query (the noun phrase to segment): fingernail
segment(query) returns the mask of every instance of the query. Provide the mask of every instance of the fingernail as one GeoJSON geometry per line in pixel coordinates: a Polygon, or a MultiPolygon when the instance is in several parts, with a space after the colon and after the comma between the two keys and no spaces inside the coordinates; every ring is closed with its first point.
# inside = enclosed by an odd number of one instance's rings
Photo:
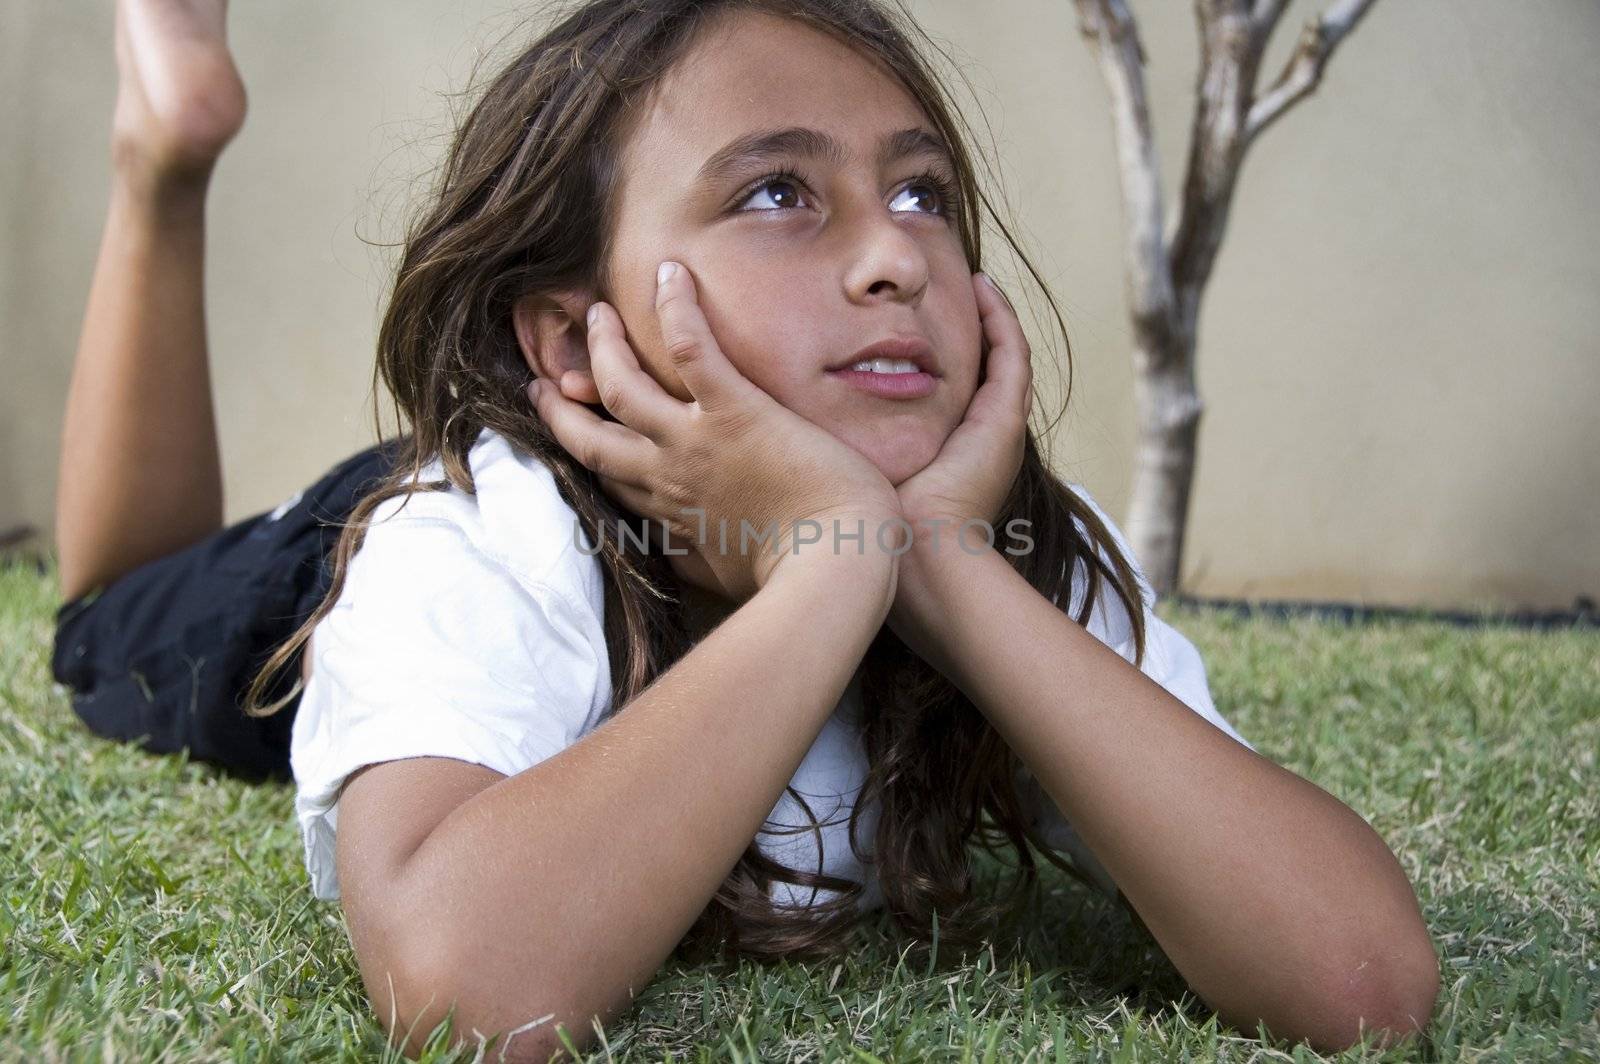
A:
{"type": "Polygon", "coordinates": [[[539,393],[541,385],[543,383],[541,378],[535,378],[531,383],[529,387],[531,396],[536,398],[539,393]]]}
{"type": "Polygon", "coordinates": [[[587,315],[587,323],[590,327],[594,326],[597,320],[599,312],[599,303],[595,302],[588,308],[587,315]]]}
{"type": "Polygon", "coordinates": [[[985,272],[980,271],[979,276],[988,286],[998,294],[1000,293],[997,283],[985,272]]]}
{"type": "Polygon", "coordinates": [[[670,261],[663,261],[658,268],[658,286],[663,284],[674,275],[677,269],[677,263],[670,261]]]}

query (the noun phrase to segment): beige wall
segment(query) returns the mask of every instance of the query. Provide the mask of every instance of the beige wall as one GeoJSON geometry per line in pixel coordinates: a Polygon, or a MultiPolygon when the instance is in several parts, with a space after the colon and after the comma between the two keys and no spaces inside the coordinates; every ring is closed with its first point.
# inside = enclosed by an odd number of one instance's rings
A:
{"type": "MultiPolygon", "coordinates": [[[[1568,606],[1577,594],[1600,596],[1600,418],[1600,213],[1593,199],[1600,152],[1600,8],[1590,0],[1384,0],[1336,57],[1321,91],[1262,138],[1246,165],[1233,221],[1203,317],[1199,385],[1207,405],[1184,571],[1196,594],[1454,606],[1568,606]]],[[[232,35],[251,93],[250,122],[219,168],[211,207],[208,300],[230,519],[269,507],[371,438],[367,407],[372,339],[391,257],[361,242],[396,237],[408,198],[449,127],[445,88],[459,88],[476,53],[522,4],[474,0],[442,5],[416,0],[281,0],[233,5],[232,35]]],[[[106,201],[106,136],[114,87],[110,0],[14,0],[0,7],[0,182],[0,315],[0,524],[50,525],[61,406],[106,201]]],[[[1104,95],[1064,0],[922,0],[914,9],[960,52],[996,134],[1013,205],[1068,316],[1076,365],[1071,413],[1054,445],[1059,467],[1121,519],[1130,471],[1133,411],[1120,271],[1118,208],[1104,95]]],[[[1189,4],[1140,2],[1169,191],[1178,184],[1195,63],[1189,4]]],[[[1274,51],[1280,56],[1312,4],[1296,3],[1274,51]]]]}

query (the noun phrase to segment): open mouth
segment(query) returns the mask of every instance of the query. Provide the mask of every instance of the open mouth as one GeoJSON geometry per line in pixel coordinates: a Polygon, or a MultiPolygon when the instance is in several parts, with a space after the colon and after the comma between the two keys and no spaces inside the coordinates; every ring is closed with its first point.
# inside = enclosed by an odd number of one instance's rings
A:
{"type": "Polygon", "coordinates": [[[869,394],[888,399],[916,399],[932,394],[939,379],[908,361],[888,359],[877,359],[854,364],[845,368],[829,370],[827,375],[838,379],[869,394]]]}
{"type": "Polygon", "coordinates": [[[869,394],[888,399],[911,399],[924,397],[935,390],[939,377],[931,345],[924,339],[913,335],[888,338],[863,348],[847,359],[827,370],[828,375],[839,379],[869,394]]]}

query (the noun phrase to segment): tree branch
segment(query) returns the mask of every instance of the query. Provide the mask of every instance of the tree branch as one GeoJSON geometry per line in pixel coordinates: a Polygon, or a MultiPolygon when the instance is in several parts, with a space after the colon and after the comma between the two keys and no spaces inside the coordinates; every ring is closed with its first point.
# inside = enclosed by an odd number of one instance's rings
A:
{"type": "Polygon", "coordinates": [[[1130,238],[1126,243],[1126,271],[1131,311],[1136,327],[1164,335],[1174,327],[1174,299],[1169,265],[1164,246],[1164,219],[1160,164],[1154,139],[1144,73],[1145,55],[1134,16],[1124,0],[1075,0],[1081,34],[1090,41],[1110,98],[1126,222],[1130,238]]]}
{"type": "Polygon", "coordinates": [[[1183,191],[1177,206],[1168,254],[1181,324],[1191,332],[1197,320],[1199,301],[1221,243],[1241,160],[1248,144],[1246,124],[1260,54],[1259,39],[1248,3],[1220,3],[1216,0],[1194,0],[1201,56],[1183,191]]]}
{"type": "MultiPolygon", "coordinates": [[[[1340,42],[1352,31],[1377,0],[1337,0],[1320,17],[1306,25],[1295,51],[1271,88],[1257,99],[1250,110],[1247,127],[1247,139],[1252,140],[1293,105],[1313,92],[1319,84],[1327,61],[1340,42]]],[[[1258,0],[1257,21],[1275,7],[1281,15],[1282,3],[1278,0],[1258,0]]]]}
{"type": "Polygon", "coordinates": [[[1289,0],[1255,0],[1252,20],[1263,39],[1269,36],[1287,7],[1289,0]]]}

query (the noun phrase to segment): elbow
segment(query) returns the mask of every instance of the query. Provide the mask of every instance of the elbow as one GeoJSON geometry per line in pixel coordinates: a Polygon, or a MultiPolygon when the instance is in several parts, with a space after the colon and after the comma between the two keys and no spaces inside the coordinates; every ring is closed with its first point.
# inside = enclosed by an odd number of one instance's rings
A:
{"type": "Polygon", "coordinates": [[[1427,1030],[1441,989],[1438,959],[1425,932],[1419,941],[1384,954],[1375,953],[1349,965],[1328,984],[1323,999],[1323,1015],[1317,1019],[1315,1036],[1308,1039],[1321,1052],[1339,1052],[1370,1038],[1373,1047],[1391,1047],[1418,1038],[1427,1030]]]}
{"type": "Polygon", "coordinates": [[[1391,887],[1388,893],[1367,895],[1352,909],[1346,910],[1360,931],[1325,944],[1311,985],[1320,989],[1319,1003],[1312,1008],[1314,1037],[1307,1038],[1320,1052],[1342,1051],[1369,1039],[1375,1047],[1389,1047],[1425,1036],[1441,989],[1439,958],[1414,893],[1393,855],[1368,825],[1366,832],[1387,869],[1391,887]]]}
{"type": "Polygon", "coordinates": [[[575,1010],[562,1006],[562,994],[549,992],[550,982],[498,979],[476,958],[462,955],[445,929],[433,928],[405,940],[381,986],[368,985],[369,1000],[392,1045],[408,1059],[419,1059],[425,1052],[473,1047],[507,1064],[545,1064],[570,1046],[584,1053],[592,1040],[584,1021],[574,1022],[575,1010]]]}

